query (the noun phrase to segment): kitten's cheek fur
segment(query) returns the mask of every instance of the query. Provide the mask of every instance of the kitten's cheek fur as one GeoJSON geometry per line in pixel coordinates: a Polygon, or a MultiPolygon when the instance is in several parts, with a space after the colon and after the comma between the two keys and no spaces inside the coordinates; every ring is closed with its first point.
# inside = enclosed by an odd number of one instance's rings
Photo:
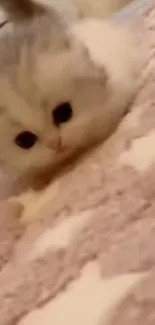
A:
{"type": "MultiPolygon", "coordinates": [[[[62,140],[62,144],[63,146],[68,148],[65,152],[67,156],[73,154],[77,151],[81,149],[83,149],[89,146],[99,140],[98,135],[99,135],[98,130],[98,126],[99,128],[102,124],[102,136],[104,132],[103,127],[103,121],[99,118],[95,121],[92,115],[91,117],[86,116],[82,116],[80,120],[69,124],[64,127],[61,132],[62,140]]],[[[100,135],[100,140],[102,137],[100,133],[100,135]]],[[[65,158],[65,153],[64,156],[65,158]]]]}

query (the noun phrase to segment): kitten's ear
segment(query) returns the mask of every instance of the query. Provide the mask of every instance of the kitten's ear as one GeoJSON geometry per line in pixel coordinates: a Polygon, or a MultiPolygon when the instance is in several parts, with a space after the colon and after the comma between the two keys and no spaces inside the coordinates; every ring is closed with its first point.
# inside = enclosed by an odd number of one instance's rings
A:
{"type": "Polygon", "coordinates": [[[0,5],[6,13],[12,20],[17,21],[27,19],[27,20],[32,18],[37,15],[41,15],[45,13],[47,11],[45,7],[40,3],[36,3],[35,1],[31,0],[0,0],[0,5]]]}
{"type": "Polygon", "coordinates": [[[76,58],[78,62],[75,63],[76,74],[76,78],[80,80],[92,81],[97,80],[101,83],[105,85],[108,79],[108,74],[105,66],[104,66],[98,63],[100,62],[94,62],[96,61],[92,59],[88,48],[83,44],[78,44],[78,46],[79,48],[77,52],[78,54],[76,58]]]}

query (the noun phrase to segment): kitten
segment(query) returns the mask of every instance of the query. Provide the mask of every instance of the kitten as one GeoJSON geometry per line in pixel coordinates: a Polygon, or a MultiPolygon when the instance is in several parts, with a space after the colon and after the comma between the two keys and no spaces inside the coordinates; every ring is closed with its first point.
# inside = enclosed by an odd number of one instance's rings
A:
{"type": "Polygon", "coordinates": [[[106,139],[118,124],[125,112],[126,108],[133,96],[139,83],[139,78],[142,65],[141,57],[135,44],[135,40],[129,31],[106,22],[95,19],[89,19],[67,26],[63,19],[59,17],[56,11],[47,9],[43,6],[28,0],[1,0],[0,4],[9,11],[15,22],[11,30],[3,34],[0,41],[0,166],[5,170],[21,174],[38,169],[43,169],[49,166],[55,166],[73,154],[106,139]]]}

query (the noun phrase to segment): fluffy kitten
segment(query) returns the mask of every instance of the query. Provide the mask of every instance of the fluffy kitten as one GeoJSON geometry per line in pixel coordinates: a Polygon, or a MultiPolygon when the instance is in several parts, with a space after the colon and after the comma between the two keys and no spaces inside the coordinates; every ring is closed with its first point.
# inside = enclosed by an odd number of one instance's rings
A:
{"type": "Polygon", "coordinates": [[[11,7],[11,14],[16,22],[11,31],[6,32],[0,40],[0,165],[4,169],[23,173],[48,166],[54,166],[76,152],[105,139],[115,128],[124,114],[127,106],[136,90],[139,83],[139,76],[142,65],[138,49],[135,45],[135,39],[127,30],[99,20],[88,19],[67,27],[54,10],[49,11],[40,5],[35,5],[31,0],[1,0],[0,4],[9,10],[11,7]]]}

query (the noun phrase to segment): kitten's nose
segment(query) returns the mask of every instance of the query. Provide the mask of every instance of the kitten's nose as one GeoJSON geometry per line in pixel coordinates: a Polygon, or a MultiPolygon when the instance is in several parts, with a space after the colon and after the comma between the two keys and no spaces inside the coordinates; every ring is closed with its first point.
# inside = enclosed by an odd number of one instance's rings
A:
{"type": "Polygon", "coordinates": [[[48,139],[47,143],[47,147],[52,150],[57,151],[62,151],[62,146],[61,139],[58,137],[54,138],[48,139]]]}

